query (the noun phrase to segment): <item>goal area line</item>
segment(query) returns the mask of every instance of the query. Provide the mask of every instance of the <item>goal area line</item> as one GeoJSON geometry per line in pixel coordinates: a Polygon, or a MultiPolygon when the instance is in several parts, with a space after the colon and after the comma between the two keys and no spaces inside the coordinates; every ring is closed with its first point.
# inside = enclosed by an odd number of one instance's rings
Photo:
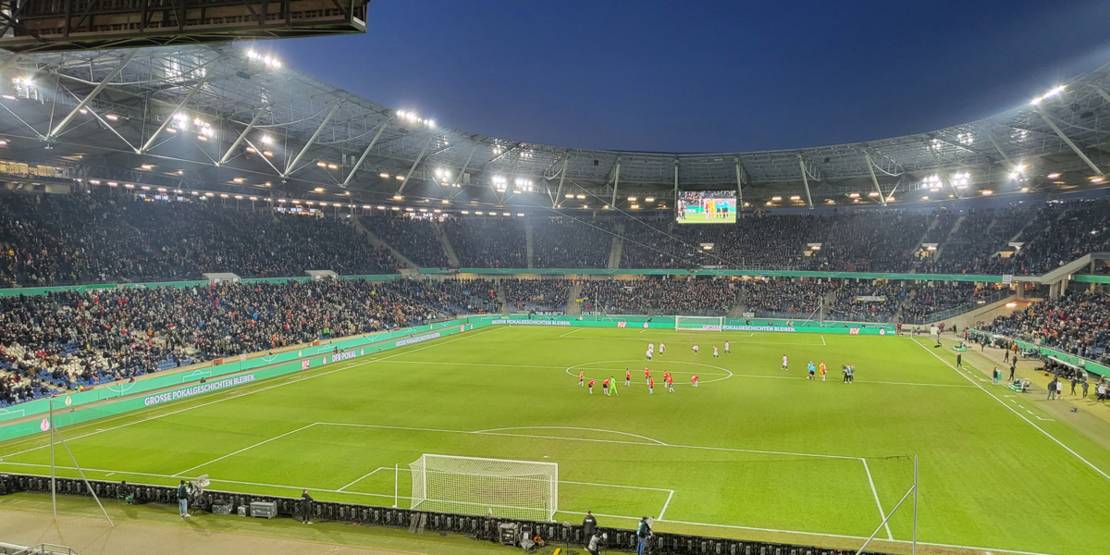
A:
{"type": "MultiPolygon", "coordinates": [[[[860,541],[866,540],[865,536],[827,532],[782,529],[734,524],[727,524],[667,519],[658,519],[662,523],[710,529],[749,531],[832,539],[860,541]]],[[[304,490],[345,495],[393,499],[392,495],[344,491],[301,485],[273,484],[209,478],[214,483],[283,489],[297,492],[304,490]]],[[[1008,549],[934,542],[918,541],[918,545],[955,549],[962,549],[1016,555],[1052,555],[1046,553],[1008,549]]],[[[121,476],[135,476],[176,480],[181,478],[165,474],[118,470],[112,470],[82,467],[82,471],[121,476]]],[[[595,516],[637,523],[642,516],[621,515],[608,513],[592,512],[595,516]]],[[[48,469],[50,465],[33,463],[1,462],[0,466],[9,465],[48,469]]],[[[886,543],[902,545],[911,545],[911,540],[877,538],[874,543],[886,543]]],[[[165,487],[165,484],[136,481],[129,481],[131,485],[165,487]]],[[[584,516],[586,512],[567,510],[560,510],[557,514],[584,516]]],[[[23,474],[46,478],[50,477],[50,473],[22,472],[23,474]]],[[[58,465],[57,469],[77,471],[77,467],[58,465]]],[[[400,497],[408,500],[408,495],[400,497]]]]}

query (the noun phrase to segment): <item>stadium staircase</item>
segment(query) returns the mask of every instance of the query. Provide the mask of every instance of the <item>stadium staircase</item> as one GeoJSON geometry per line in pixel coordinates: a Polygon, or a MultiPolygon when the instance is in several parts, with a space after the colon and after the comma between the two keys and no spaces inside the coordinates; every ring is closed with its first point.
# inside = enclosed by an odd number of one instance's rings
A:
{"type": "Polygon", "coordinates": [[[511,312],[511,308],[508,303],[503,289],[501,284],[501,280],[496,280],[496,290],[498,303],[500,308],[500,312],[504,314],[508,314],[511,312]]]}
{"type": "Polygon", "coordinates": [[[913,246],[911,252],[911,256],[916,253],[929,236],[930,232],[939,225],[941,220],[939,216],[933,214],[930,224],[919,239],[913,246]]]}
{"type": "Polygon", "coordinates": [[[575,301],[581,297],[583,286],[581,281],[576,280],[572,282],[569,292],[565,309],[565,314],[570,315],[579,315],[581,312],[581,304],[575,301]]]}
{"type": "Polygon", "coordinates": [[[439,223],[433,223],[433,229],[435,234],[441,243],[445,254],[451,267],[456,268],[460,267],[459,260],[442,227],[439,223]]]}
{"type": "Polygon", "coordinates": [[[527,219],[525,222],[526,250],[527,262],[527,269],[534,269],[534,230],[531,219],[527,219]]]}
{"type": "Polygon", "coordinates": [[[615,225],[607,267],[609,269],[618,269],[620,266],[623,248],[623,242],[624,226],[622,222],[615,225]]]}
{"type": "Polygon", "coordinates": [[[355,230],[363,235],[368,240],[370,244],[376,247],[384,248],[389,251],[392,256],[398,261],[402,263],[407,268],[416,269],[418,266],[412,261],[368,229],[360,222],[358,218],[351,218],[355,230]]]}
{"type": "Polygon", "coordinates": [[[939,261],[943,254],[944,247],[949,241],[958,231],[968,216],[967,214],[961,214],[952,227],[948,231],[944,238],[938,241],[937,250],[935,254],[935,259],[939,261]]]}

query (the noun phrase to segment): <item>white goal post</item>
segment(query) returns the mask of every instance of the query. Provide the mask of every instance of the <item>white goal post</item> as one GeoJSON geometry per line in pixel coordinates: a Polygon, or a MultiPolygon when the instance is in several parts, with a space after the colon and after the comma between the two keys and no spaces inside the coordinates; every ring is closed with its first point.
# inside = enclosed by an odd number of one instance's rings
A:
{"type": "Polygon", "coordinates": [[[698,331],[722,331],[724,324],[724,317],[686,316],[675,316],[675,330],[698,331]]]}
{"type": "Polygon", "coordinates": [[[558,465],[553,463],[431,454],[425,454],[409,465],[412,479],[411,508],[417,510],[495,516],[531,520],[553,520],[558,508],[558,465]]]}

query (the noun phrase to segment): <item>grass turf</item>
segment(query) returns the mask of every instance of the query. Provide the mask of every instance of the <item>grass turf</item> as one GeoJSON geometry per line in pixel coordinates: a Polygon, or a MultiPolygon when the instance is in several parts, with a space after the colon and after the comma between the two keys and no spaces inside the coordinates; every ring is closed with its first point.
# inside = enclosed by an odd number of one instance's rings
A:
{"type": "MultiPolygon", "coordinates": [[[[658,530],[842,545],[846,536],[868,536],[912,483],[912,454],[920,455],[920,541],[1050,553],[1102,553],[1110,517],[1104,510],[1110,452],[1065,424],[1029,410],[1003,388],[963,376],[948,366],[952,353],[909,338],[620,330],[496,327],[63,430],[66,441],[90,478],[171,485],[178,476],[211,475],[213,488],[291,496],[308,487],[318,499],[392,505],[395,463],[403,469],[422,452],[556,462],[560,465],[559,520],[579,520],[586,509],[602,514],[602,525],[632,526],[639,515],[656,517],[658,530]],[[615,376],[620,386],[619,398],[587,393],[576,385],[580,368],[591,377],[615,376]],[[648,364],[657,378],[655,394],[649,396],[643,383],[644,349],[648,341],[665,342],[669,350],[648,364]],[[831,371],[826,384],[803,378],[806,361],[826,361],[831,371]],[[856,384],[840,384],[839,366],[847,361],[857,367],[856,384]],[[660,379],[664,368],[675,373],[679,391],[667,394],[660,379]],[[733,353],[712,359],[710,346],[731,339],[733,353]],[[633,368],[633,387],[623,386],[624,367],[633,368]],[[703,379],[699,389],[686,384],[694,371],[703,379]],[[789,372],[778,369],[783,353],[792,359],[789,372]],[[694,341],[703,345],[701,354],[690,353],[694,341]]],[[[46,435],[0,445],[0,471],[47,473],[46,435]]],[[[890,520],[890,537],[907,541],[913,530],[908,504],[890,520]]],[[[399,482],[402,507],[409,492],[409,475],[402,470],[399,482]]],[[[59,465],[72,466],[64,450],[58,451],[59,465]]]]}

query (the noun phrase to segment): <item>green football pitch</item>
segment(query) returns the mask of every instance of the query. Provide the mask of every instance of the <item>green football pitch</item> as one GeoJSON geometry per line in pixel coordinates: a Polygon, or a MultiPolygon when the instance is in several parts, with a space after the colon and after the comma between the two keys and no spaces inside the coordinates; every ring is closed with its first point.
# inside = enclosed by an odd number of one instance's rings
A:
{"type": "MultiPolygon", "coordinates": [[[[1044,553],[1105,553],[1107,547],[1110,450],[976,372],[957,371],[952,352],[923,340],[898,337],[497,326],[60,430],[88,478],[168,485],[207,473],[215,489],[294,497],[307,487],[317,499],[383,505],[409,505],[409,463],[426,453],[558,463],[558,521],[577,521],[591,509],[603,525],[632,527],[640,515],[655,518],[657,531],[841,545],[869,536],[913,484],[913,456],[919,456],[918,538],[925,543],[1044,553]],[[827,382],[805,380],[805,364],[824,361],[830,370],[827,382]],[[648,342],[665,343],[667,350],[648,363],[643,356],[648,342]],[[847,362],[857,367],[855,384],[842,384],[840,367],[847,362]],[[580,370],[599,382],[592,395],[577,384],[580,370]],[[619,395],[603,396],[599,381],[615,376],[619,395]],[[658,380],[653,395],[644,384],[643,367],[649,366],[658,380]],[[677,392],[666,392],[661,378],[664,369],[674,374],[677,392]],[[733,351],[714,359],[710,351],[728,339],[733,351]],[[633,370],[633,385],[624,386],[624,368],[633,370]],[[790,358],[789,370],[779,369],[783,354],[790,358]],[[699,388],[688,383],[695,372],[702,379],[699,388]]],[[[47,433],[0,445],[0,471],[48,475],[50,458],[47,433]]],[[[913,531],[913,507],[908,501],[878,533],[884,548],[903,550],[913,531]]],[[[61,476],[77,475],[68,453],[56,450],[61,476]]]]}

